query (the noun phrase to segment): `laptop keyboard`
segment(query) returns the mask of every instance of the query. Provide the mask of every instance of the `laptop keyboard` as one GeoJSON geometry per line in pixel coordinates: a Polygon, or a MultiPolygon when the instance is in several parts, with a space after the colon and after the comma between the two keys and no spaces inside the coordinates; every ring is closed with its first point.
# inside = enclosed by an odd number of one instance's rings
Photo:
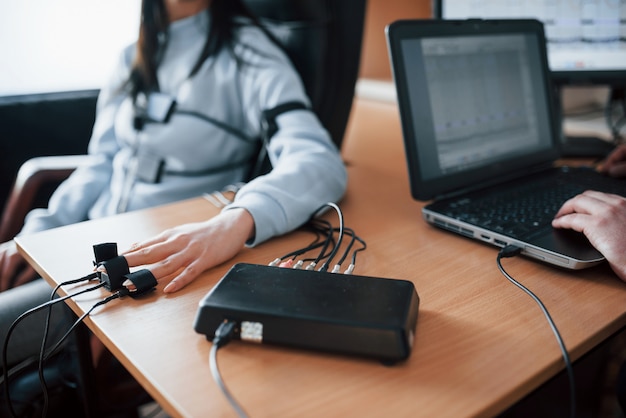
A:
{"type": "Polygon", "coordinates": [[[462,221],[516,238],[520,238],[535,230],[542,229],[550,225],[555,214],[566,200],[588,189],[600,190],[623,195],[626,188],[626,183],[617,181],[613,179],[597,176],[585,171],[576,170],[555,172],[554,176],[542,177],[536,182],[505,190],[499,189],[497,196],[479,194],[475,197],[460,199],[450,204],[444,214],[462,221]],[[605,180],[603,185],[599,185],[594,182],[598,180],[605,180]],[[576,185],[571,181],[574,176],[576,185]]]}

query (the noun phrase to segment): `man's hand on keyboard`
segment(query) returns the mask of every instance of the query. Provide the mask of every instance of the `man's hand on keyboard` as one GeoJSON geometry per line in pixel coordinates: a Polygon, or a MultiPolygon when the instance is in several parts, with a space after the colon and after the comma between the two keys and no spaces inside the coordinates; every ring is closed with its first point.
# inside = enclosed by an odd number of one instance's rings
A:
{"type": "Polygon", "coordinates": [[[622,280],[626,281],[626,198],[617,195],[593,191],[587,191],[567,201],[557,213],[552,223],[555,228],[563,228],[572,229],[583,233],[589,240],[593,246],[605,256],[611,267],[622,280]]]}

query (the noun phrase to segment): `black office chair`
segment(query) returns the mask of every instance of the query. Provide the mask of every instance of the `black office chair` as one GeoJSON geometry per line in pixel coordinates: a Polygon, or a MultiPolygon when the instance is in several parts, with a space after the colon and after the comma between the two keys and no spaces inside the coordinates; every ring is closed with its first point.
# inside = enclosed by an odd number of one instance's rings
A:
{"type": "MultiPolygon", "coordinates": [[[[282,44],[302,78],[314,110],[323,125],[329,132],[335,144],[340,148],[350,114],[359,67],[366,6],[366,0],[243,0],[282,44]]],[[[11,239],[21,228],[26,214],[31,210],[39,189],[50,182],[57,182],[69,175],[82,159],[75,157],[56,157],[39,157],[23,165],[5,208],[0,227],[0,242],[11,239]]]]}
{"type": "Polygon", "coordinates": [[[334,142],[340,149],[351,107],[359,68],[366,0],[244,0],[248,6],[284,46],[302,78],[315,112],[331,135],[334,142]]]}

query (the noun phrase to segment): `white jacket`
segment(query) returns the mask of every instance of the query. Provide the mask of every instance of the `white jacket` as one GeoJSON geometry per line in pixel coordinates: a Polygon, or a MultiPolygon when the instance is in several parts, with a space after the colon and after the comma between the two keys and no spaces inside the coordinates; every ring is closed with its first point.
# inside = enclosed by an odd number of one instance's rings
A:
{"type": "MultiPolygon", "coordinates": [[[[224,50],[217,56],[209,58],[192,78],[188,77],[204,43],[209,17],[205,12],[173,23],[170,27],[168,45],[158,71],[159,91],[176,99],[176,109],[167,123],[147,123],[138,134],[133,127],[134,110],[131,99],[120,87],[128,77],[135,45],[125,50],[110,82],[101,91],[98,101],[96,119],[88,150],[95,163],[75,171],[54,193],[47,208],[31,211],[21,234],[116,214],[120,209],[120,201],[128,200],[123,210],[137,210],[210,193],[243,180],[250,167],[246,164],[258,149],[261,112],[291,100],[309,104],[300,78],[283,52],[256,27],[246,26],[238,31],[239,41],[235,51],[244,62],[240,65],[229,50],[224,50]],[[141,169],[150,171],[162,163],[162,174],[159,182],[143,181],[131,172],[136,161],[142,161],[141,169]],[[234,134],[218,124],[228,125],[240,134],[234,134]],[[219,123],[210,123],[204,117],[210,118],[219,123]]],[[[308,110],[295,110],[280,115],[277,120],[280,131],[270,141],[269,152],[274,167],[271,173],[254,179],[240,189],[234,203],[223,210],[238,207],[247,209],[254,218],[256,229],[253,245],[296,228],[308,220],[314,211],[326,202],[339,200],[346,190],[347,174],[338,151],[316,116],[308,110]]]]}

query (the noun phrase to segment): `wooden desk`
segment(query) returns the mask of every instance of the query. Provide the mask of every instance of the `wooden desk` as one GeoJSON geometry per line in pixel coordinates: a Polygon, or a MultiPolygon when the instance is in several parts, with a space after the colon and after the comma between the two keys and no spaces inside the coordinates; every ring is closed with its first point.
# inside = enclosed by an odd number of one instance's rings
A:
{"type": "MultiPolygon", "coordinates": [[[[368,242],[368,249],[359,255],[355,274],[413,280],[421,300],[414,350],[408,361],[390,368],[370,360],[234,341],[219,352],[219,364],[227,386],[252,417],[358,416],[363,417],[432,417],[491,416],[498,414],[564,368],[556,340],[536,303],[505,279],[496,268],[496,249],[432,228],[421,219],[421,204],[411,200],[398,126],[393,124],[393,108],[380,108],[387,105],[359,103],[374,113],[390,112],[391,128],[380,127],[374,117],[351,122],[351,138],[343,149],[349,164],[349,188],[341,204],[347,224],[368,242]]],[[[208,364],[210,343],[191,328],[199,301],[235,261],[265,263],[310,241],[311,236],[300,231],[242,252],[236,259],[209,271],[185,289],[170,297],[159,291],[144,300],[119,299],[95,311],[85,322],[141,383],[169,415],[186,417],[235,416],[211,377],[208,364]]],[[[576,273],[560,270],[524,258],[504,259],[506,270],[540,297],[553,316],[574,361],[626,324],[626,286],[604,266],[576,273]]],[[[176,204],[75,225],[18,238],[20,250],[50,284],[84,275],[92,270],[92,244],[114,240],[122,248],[173,225],[203,219],[216,211],[203,197],[176,204]]],[[[105,294],[104,290],[100,295],[82,296],[69,305],[79,314],[105,294]]]]}

